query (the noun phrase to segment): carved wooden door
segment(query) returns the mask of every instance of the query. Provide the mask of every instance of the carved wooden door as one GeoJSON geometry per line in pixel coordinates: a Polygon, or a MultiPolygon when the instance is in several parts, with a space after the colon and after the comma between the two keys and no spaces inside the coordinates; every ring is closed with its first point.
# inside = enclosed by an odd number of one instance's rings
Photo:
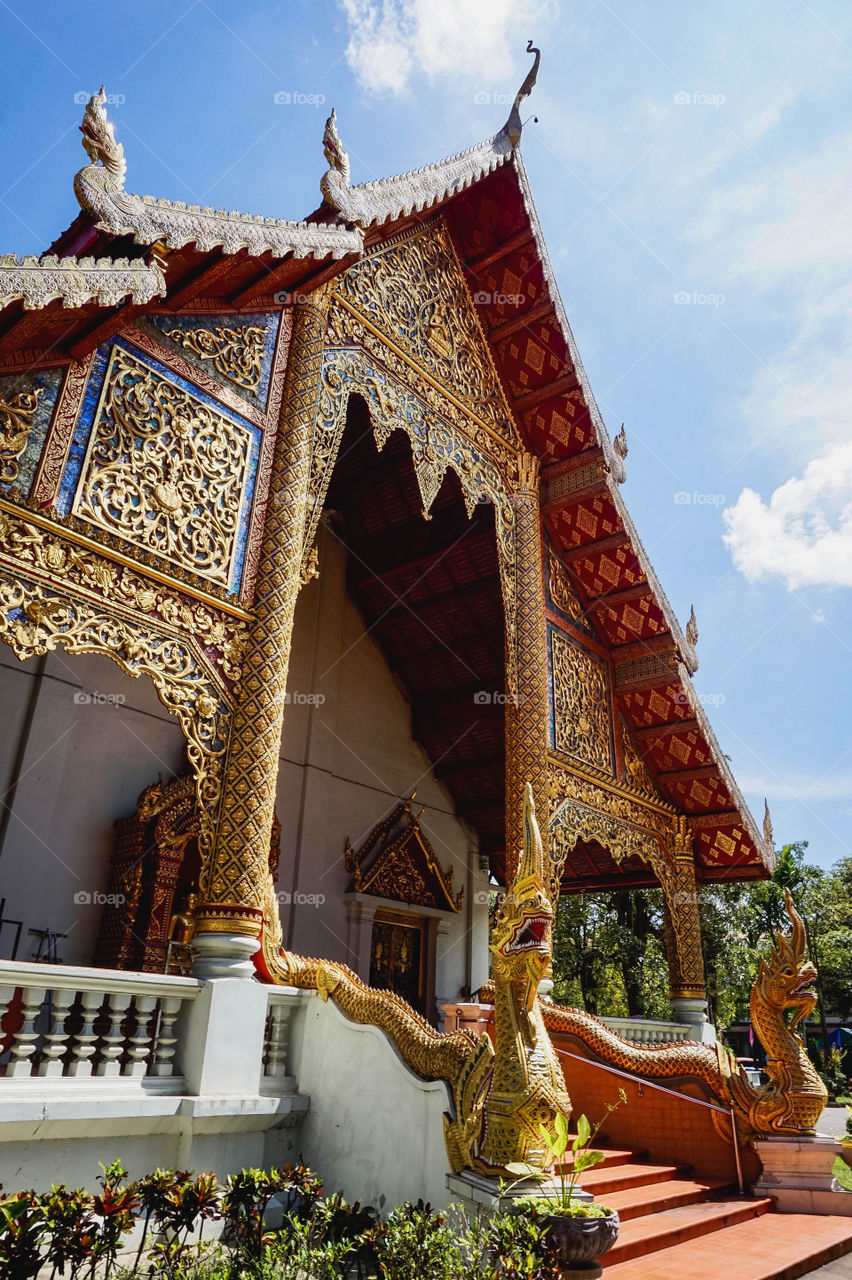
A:
{"type": "Polygon", "coordinates": [[[377,911],[373,924],[369,982],[371,986],[396,992],[417,1010],[425,1015],[427,938],[427,920],[386,911],[377,911]]]}

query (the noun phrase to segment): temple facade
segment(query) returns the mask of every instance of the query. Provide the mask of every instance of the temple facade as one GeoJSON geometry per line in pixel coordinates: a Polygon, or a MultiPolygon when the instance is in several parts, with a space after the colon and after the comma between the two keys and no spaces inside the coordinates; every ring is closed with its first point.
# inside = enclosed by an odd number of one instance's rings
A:
{"type": "MultiPolygon", "coordinates": [[[[702,883],[765,877],[772,869],[771,840],[750,815],[691,681],[697,667],[695,616],[680,628],[622,499],[628,439],[608,434],[584,372],[553,275],[521,153],[520,103],[533,86],[539,55],[503,127],[479,146],[418,171],[355,186],[333,112],[325,128],[321,206],[303,221],[281,221],[132,194],[103,93],[90,99],[80,130],[89,161],[73,181],[81,212],[41,258],[0,258],[0,622],[6,801],[0,832],[0,951],[8,1005],[4,1051],[18,1093],[86,1078],[159,1081],[155,1098],[237,1094],[239,1071],[207,1046],[258,1001],[256,1074],[257,1134],[302,1119],[308,1088],[286,1055],[300,1052],[308,1076],[334,1096],[326,1045],[355,1034],[344,1022],[383,1030],[351,1051],[367,1092],[407,1089],[370,1055],[391,1024],[358,1003],[325,1002],[346,974],[420,1015],[423,1037],[449,1035],[489,977],[489,892],[518,877],[526,784],[541,832],[542,894],[657,886],[664,892],[672,1015],[666,1038],[716,1043],[708,1024],[696,890],[702,883]],[[304,988],[318,996],[292,1044],[285,1026],[304,988]]],[[[424,1109],[441,1109],[443,1075],[403,1049],[424,1109]]],[[[209,1119],[174,1128],[177,1143],[237,1130],[209,1119]]],[[[326,1152],[314,1103],[305,1132],[326,1152]]],[[[59,1120],[44,1146],[68,1140],[59,1120]]]]}

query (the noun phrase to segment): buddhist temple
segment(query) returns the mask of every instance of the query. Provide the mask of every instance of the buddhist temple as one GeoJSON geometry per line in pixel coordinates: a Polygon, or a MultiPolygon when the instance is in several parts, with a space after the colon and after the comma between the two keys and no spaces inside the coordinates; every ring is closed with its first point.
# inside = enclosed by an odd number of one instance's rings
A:
{"type": "MultiPolygon", "coordinates": [[[[131,192],[132,166],[99,93],[88,101],[80,128],[87,161],[72,181],[80,212],[41,257],[0,257],[0,623],[6,751],[0,901],[5,1079],[0,1084],[1,1182],[75,1168],[118,1136],[131,1164],[197,1167],[309,1156],[352,1195],[441,1198],[466,1168],[497,1169],[499,1143],[471,1138],[490,1072],[490,980],[489,901],[500,888],[537,895],[545,921],[559,894],[659,886],[665,902],[671,1021],[612,1031],[610,1052],[533,992],[577,1107],[595,1108],[621,1070],[637,1104],[612,1141],[648,1150],[661,1169],[691,1165],[727,1186],[735,1152],[747,1182],[761,1171],[751,1140],[763,1130],[722,1063],[707,1015],[697,891],[703,883],[765,878],[773,868],[771,833],[752,818],[694,687],[699,627],[676,618],[622,498],[629,437],[608,432],[589,385],[556,284],[522,156],[521,104],[535,84],[535,60],[506,121],[483,143],[421,169],[362,185],[352,180],[344,123],[331,114],[316,155],[322,202],[301,221],[226,211],[131,192]],[[357,1143],[382,1130],[366,1161],[339,1138],[348,1125],[357,1143]]],[[[530,911],[506,951],[530,945],[530,911]]]]}

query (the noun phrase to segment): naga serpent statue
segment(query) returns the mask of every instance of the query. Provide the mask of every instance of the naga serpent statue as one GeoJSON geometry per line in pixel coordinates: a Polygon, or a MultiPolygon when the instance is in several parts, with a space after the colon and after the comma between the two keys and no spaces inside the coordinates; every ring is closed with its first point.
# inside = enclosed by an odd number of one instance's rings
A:
{"type": "MultiPolygon", "coordinates": [[[[640,1047],[621,1038],[593,1015],[545,1002],[543,1006],[544,1023],[550,1030],[575,1039],[588,1057],[651,1080],[666,1080],[671,1085],[697,1084],[721,1107],[734,1109],[740,1141],[759,1134],[782,1135],[812,1134],[827,1102],[827,1090],[809,1059],[797,1027],[809,1016],[818,1001],[813,986],[817,975],[813,964],[807,959],[805,927],[786,890],[786,910],[793,928],[789,938],[779,934],[768,960],[761,959],[758,975],[751,992],[751,1016],[754,1029],[767,1054],[766,1070],[768,1083],[755,1088],[723,1047],[681,1041],[651,1048],[640,1047]]],[[[486,989],[480,995],[489,998],[486,989]]]]}
{"type": "Polygon", "coordinates": [[[491,944],[494,978],[479,994],[495,1008],[495,1047],[487,1035],[464,1030],[441,1034],[394,992],[371,989],[348,966],[324,959],[308,959],[283,950],[281,928],[270,874],[258,967],[264,980],[319,992],[323,1000],[332,999],[349,1020],[383,1028],[410,1069],[422,1078],[446,1081],[452,1100],[452,1114],[445,1113],[444,1130],[449,1162],[455,1173],[467,1168],[495,1177],[504,1175],[507,1164],[519,1162],[544,1170],[550,1162],[538,1126],[552,1128],[557,1114],[570,1115],[571,1104],[549,1031],[572,1038],[586,1057],[650,1080],[666,1080],[670,1087],[697,1085],[719,1106],[735,1111],[739,1142],[759,1134],[798,1135],[813,1133],[828,1093],[809,1060],[797,1027],[815,1008],[815,968],[806,958],[805,927],[786,892],[786,909],[793,927],[789,938],[779,934],[769,959],[762,960],[751,997],[752,1023],[767,1053],[768,1084],[754,1088],[723,1046],[678,1042],[651,1048],[639,1047],[620,1037],[594,1016],[538,999],[538,985],[550,972],[554,910],[544,887],[541,843],[529,785],[524,796],[524,847],[516,877],[496,917],[491,944]]]}

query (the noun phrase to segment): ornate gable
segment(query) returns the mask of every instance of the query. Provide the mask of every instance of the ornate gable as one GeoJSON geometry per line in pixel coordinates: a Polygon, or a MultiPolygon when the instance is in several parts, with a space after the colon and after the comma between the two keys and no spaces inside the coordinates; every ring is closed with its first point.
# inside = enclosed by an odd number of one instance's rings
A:
{"type": "Polygon", "coordinates": [[[472,298],[442,215],[412,231],[394,237],[374,249],[337,279],[338,297],[355,316],[389,337],[414,364],[466,407],[466,411],[491,433],[516,447],[521,447],[514,421],[476,310],[492,298],[477,292],[472,298]]]}
{"type": "Polygon", "coordinates": [[[432,847],[420,828],[419,820],[424,810],[415,816],[412,809],[413,795],[400,803],[386,819],[375,827],[358,851],[353,850],[347,837],[345,848],[345,867],[353,876],[353,888],[357,892],[401,902],[459,912],[463,901],[464,887],[455,895],[453,870],[443,872],[438,864],[432,847]]]}

